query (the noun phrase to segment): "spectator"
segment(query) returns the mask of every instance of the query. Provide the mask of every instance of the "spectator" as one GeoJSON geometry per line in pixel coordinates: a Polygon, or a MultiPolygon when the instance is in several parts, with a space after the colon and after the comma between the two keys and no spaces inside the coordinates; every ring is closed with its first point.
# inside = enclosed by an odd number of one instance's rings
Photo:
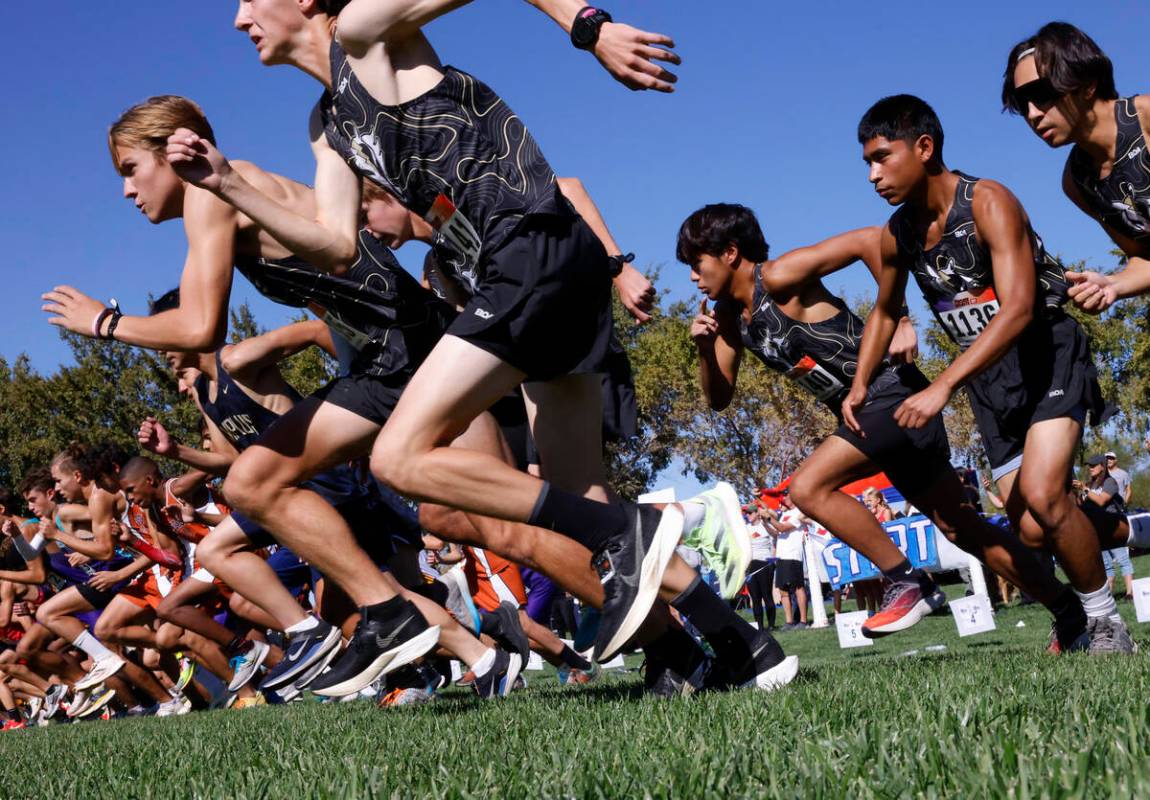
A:
{"type": "MultiPolygon", "coordinates": [[[[1118,482],[1108,469],[1112,453],[1091,456],[1087,462],[1090,472],[1089,481],[1084,485],[1078,481],[1073,482],[1075,489],[1079,491],[1082,503],[1094,503],[1107,513],[1122,515],[1125,511],[1125,501],[1118,482]]],[[[1102,554],[1109,588],[1112,594],[1116,568],[1120,570],[1124,578],[1127,599],[1133,598],[1133,589],[1132,585],[1134,572],[1128,547],[1103,550],[1102,554]]]]}
{"type": "MultiPolygon", "coordinates": [[[[859,610],[865,610],[870,614],[876,613],[882,601],[883,588],[881,579],[872,579],[868,580],[857,581],[853,584],[856,594],[856,603],[859,610]]],[[[880,523],[891,522],[894,518],[894,514],[882,492],[872,487],[868,487],[863,493],[863,501],[866,506],[880,523]]]]}
{"type": "Polygon", "coordinates": [[[1130,501],[1132,486],[1131,477],[1128,472],[1118,467],[1117,460],[1118,458],[1116,453],[1112,451],[1105,452],[1106,467],[1109,474],[1117,483],[1124,505],[1128,505],[1130,501]]]}
{"type": "Polygon", "coordinates": [[[758,506],[753,503],[744,507],[751,541],[751,560],[748,567],[747,586],[752,603],[753,616],[760,630],[764,629],[764,606],[766,614],[767,630],[774,629],[776,621],[776,611],[773,594],[773,589],[776,558],[774,538],[763,524],[758,506]]]}
{"type": "Polygon", "coordinates": [[[767,510],[769,525],[768,530],[776,537],[776,564],[775,581],[779,589],[786,621],[783,630],[808,627],[807,610],[807,599],[804,581],[803,558],[804,538],[809,521],[791,502],[785,494],[780,500],[780,507],[785,511],[780,517],[767,510]],[[794,620],[795,613],[791,603],[792,594],[797,601],[799,621],[794,620]]]}

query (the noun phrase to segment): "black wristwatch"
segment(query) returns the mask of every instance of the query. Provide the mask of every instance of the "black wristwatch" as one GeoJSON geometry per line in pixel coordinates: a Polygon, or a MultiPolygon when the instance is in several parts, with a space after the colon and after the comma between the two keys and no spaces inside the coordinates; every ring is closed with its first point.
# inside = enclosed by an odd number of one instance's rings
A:
{"type": "Polygon", "coordinates": [[[598,40],[601,27],[604,23],[614,21],[607,11],[590,6],[586,6],[578,12],[572,24],[570,35],[572,43],[577,49],[590,50],[594,47],[598,40]]]}
{"type": "Polygon", "coordinates": [[[632,253],[611,255],[608,258],[611,263],[611,268],[610,273],[612,278],[618,277],[621,273],[625,264],[633,262],[636,254],[632,253]]]}

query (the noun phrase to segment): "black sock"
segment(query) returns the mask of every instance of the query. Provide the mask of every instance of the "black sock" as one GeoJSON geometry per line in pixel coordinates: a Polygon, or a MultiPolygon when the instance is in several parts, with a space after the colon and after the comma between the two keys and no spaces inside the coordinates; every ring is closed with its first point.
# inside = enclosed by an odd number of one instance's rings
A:
{"type": "Polygon", "coordinates": [[[761,634],[731,609],[729,605],[697,576],[689,587],[670,604],[690,620],[711,646],[719,660],[737,674],[750,665],[755,649],[756,640],[761,634]]]}
{"type": "Polygon", "coordinates": [[[591,669],[591,664],[570,647],[564,644],[562,652],[559,655],[560,660],[567,666],[585,671],[591,669]]]}
{"type": "Polygon", "coordinates": [[[648,657],[660,660],[682,677],[690,677],[700,662],[707,658],[698,642],[682,628],[670,628],[653,641],[644,645],[643,649],[648,657]]]}
{"type": "Polygon", "coordinates": [[[908,559],[904,558],[896,566],[890,569],[881,570],[884,577],[892,583],[909,583],[918,582],[922,575],[920,571],[912,567],[908,559]]]}
{"type": "Polygon", "coordinates": [[[1087,618],[1077,594],[1071,587],[1066,587],[1048,607],[1053,616],[1059,640],[1064,644],[1068,645],[1085,629],[1087,618]]]}
{"type": "Polygon", "coordinates": [[[397,595],[389,600],[363,607],[362,612],[363,617],[375,620],[388,620],[400,616],[407,608],[408,604],[402,596],[397,595]]]}
{"type": "Polygon", "coordinates": [[[529,520],[528,524],[553,530],[582,544],[594,553],[600,549],[614,533],[623,530],[627,523],[626,515],[623,506],[593,501],[555,487],[545,481],[529,520]]]}

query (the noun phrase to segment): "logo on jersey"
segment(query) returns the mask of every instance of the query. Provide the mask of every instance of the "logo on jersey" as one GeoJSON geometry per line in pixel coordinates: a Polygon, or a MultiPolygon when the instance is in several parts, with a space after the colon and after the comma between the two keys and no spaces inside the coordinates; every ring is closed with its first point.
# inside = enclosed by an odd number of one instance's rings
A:
{"type": "Polygon", "coordinates": [[[246,436],[251,436],[258,435],[259,431],[252,422],[249,414],[237,414],[229,417],[221,423],[220,428],[229,439],[234,443],[246,436]]]}
{"type": "Polygon", "coordinates": [[[474,314],[482,319],[487,320],[491,319],[494,315],[493,313],[479,308],[474,309],[474,314]]]}
{"type": "Polygon", "coordinates": [[[1052,398],[1064,396],[1064,390],[1060,389],[1056,389],[1048,393],[1048,398],[1052,398]]]}

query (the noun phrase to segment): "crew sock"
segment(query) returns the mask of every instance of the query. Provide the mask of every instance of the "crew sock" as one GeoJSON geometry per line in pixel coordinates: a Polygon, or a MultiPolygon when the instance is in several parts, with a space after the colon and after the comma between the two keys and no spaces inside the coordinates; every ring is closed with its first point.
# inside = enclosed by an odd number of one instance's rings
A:
{"type": "Polygon", "coordinates": [[[585,671],[591,669],[591,665],[589,661],[581,656],[567,645],[563,645],[563,649],[559,655],[560,660],[567,666],[585,671]]]}
{"type": "Polygon", "coordinates": [[[1098,589],[1088,592],[1076,592],[1086,616],[1090,618],[1107,617],[1116,617],[1118,613],[1115,601],[1105,581],[1098,589]]]}
{"type": "Polygon", "coordinates": [[[755,651],[756,639],[762,634],[734,612],[728,603],[721,598],[697,576],[689,587],[672,601],[671,605],[690,620],[692,624],[702,635],[711,646],[717,657],[736,673],[741,672],[747,667],[755,651]]]}
{"type": "Polygon", "coordinates": [[[107,648],[93,636],[89,632],[85,630],[73,641],[73,645],[75,646],[97,661],[103,661],[109,659],[116,658],[115,654],[107,648]]]}
{"type": "Polygon", "coordinates": [[[313,615],[307,614],[304,619],[286,628],[284,631],[289,637],[309,631],[319,626],[319,620],[313,615]]]}
{"type": "Polygon", "coordinates": [[[594,553],[601,549],[613,535],[623,530],[627,524],[627,516],[622,505],[597,502],[557,488],[545,481],[528,523],[535,526],[553,530],[582,544],[594,553]]]}
{"type": "Polygon", "coordinates": [[[472,672],[478,677],[484,675],[492,669],[495,663],[496,653],[494,649],[488,648],[482,657],[475,662],[471,667],[472,672]]]}

